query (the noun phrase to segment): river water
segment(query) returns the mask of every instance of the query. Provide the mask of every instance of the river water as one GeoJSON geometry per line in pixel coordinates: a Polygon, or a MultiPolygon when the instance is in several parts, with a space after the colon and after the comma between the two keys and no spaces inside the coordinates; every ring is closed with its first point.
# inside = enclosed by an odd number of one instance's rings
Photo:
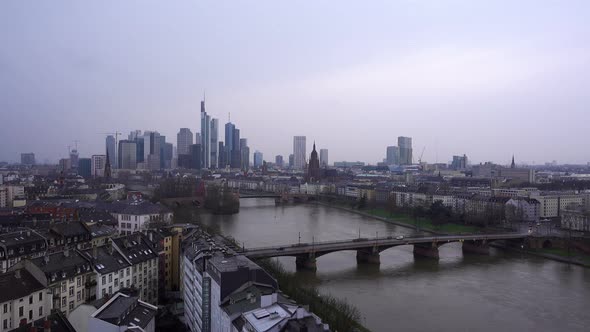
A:
{"type": "MultiPolygon", "coordinates": [[[[357,265],[355,251],[337,252],[317,258],[317,272],[300,271],[296,274],[308,283],[317,286],[321,292],[345,299],[361,311],[363,324],[373,332],[403,331],[588,331],[590,327],[590,269],[491,248],[490,256],[464,255],[458,242],[440,247],[440,260],[414,259],[411,246],[395,247],[381,252],[381,265],[357,265]]],[[[242,199],[239,214],[228,216],[202,215],[202,222],[232,236],[246,247],[253,247],[356,238],[360,235],[364,237],[411,234],[412,230],[338,209],[312,204],[275,206],[273,199],[242,199]]],[[[288,270],[295,271],[295,258],[278,258],[288,270]]]]}

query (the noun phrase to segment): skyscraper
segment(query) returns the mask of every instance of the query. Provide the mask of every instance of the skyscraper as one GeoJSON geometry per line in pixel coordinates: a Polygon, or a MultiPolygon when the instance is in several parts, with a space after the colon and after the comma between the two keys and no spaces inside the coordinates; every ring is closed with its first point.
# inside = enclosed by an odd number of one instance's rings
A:
{"type": "Polygon", "coordinates": [[[137,169],[137,146],[136,141],[126,140],[119,141],[119,145],[118,154],[119,152],[118,161],[119,163],[118,168],[123,169],[137,169]]]}
{"type": "Polygon", "coordinates": [[[323,167],[327,167],[329,163],[328,154],[328,149],[320,149],[320,166],[323,167]]]}
{"type": "Polygon", "coordinates": [[[399,159],[399,163],[403,165],[411,165],[412,163],[412,138],[408,137],[400,136],[398,139],[399,154],[400,158],[399,159]]]}
{"type": "Polygon", "coordinates": [[[236,128],[233,131],[232,140],[233,140],[232,144],[231,157],[231,168],[239,169],[242,168],[241,156],[240,143],[240,130],[236,128]]]}
{"type": "Polygon", "coordinates": [[[143,162],[147,163],[147,169],[154,170],[160,169],[160,154],[161,138],[159,132],[145,131],[143,137],[143,162]]]}
{"type": "Polygon", "coordinates": [[[241,149],[248,146],[247,139],[248,138],[240,138],[240,145],[239,143],[240,149],[241,149]]]}
{"type": "Polygon", "coordinates": [[[188,128],[181,128],[178,133],[177,136],[177,153],[180,154],[189,154],[189,146],[193,144],[193,135],[192,131],[188,128]]]}
{"type": "MultiPolygon", "coordinates": [[[[196,134],[195,132],[195,140],[194,144],[201,144],[201,134],[197,132],[196,134]]],[[[189,153],[190,155],[190,152],[189,153]]]]}
{"type": "Polygon", "coordinates": [[[200,144],[194,144],[190,146],[191,155],[190,164],[190,168],[193,169],[202,169],[202,160],[201,158],[203,154],[202,153],[202,145],[200,144]]]}
{"type": "Polygon", "coordinates": [[[112,166],[117,165],[116,156],[116,140],[114,136],[110,135],[109,134],[106,138],[106,151],[109,155],[110,163],[111,161],[112,166]]]}
{"type": "Polygon", "coordinates": [[[210,168],[214,169],[218,168],[218,141],[219,143],[218,136],[218,131],[219,123],[218,119],[213,118],[212,120],[211,118],[210,129],[210,168]]]}
{"type": "Polygon", "coordinates": [[[306,137],[304,136],[294,136],[293,147],[294,164],[294,168],[298,169],[302,169],[305,167],[306,149],[306,137]]]}
{"type": "Polygon", "coordinates": [[[248,146],[246,146],[239,150],[240,156],[241,169],[245,171],[246,171],[249,169],[250,161],[249,157],[250,155],[250,150],[248,146]]]}
{"type": "Polygon", "coordinates": [[[78,175],[79,175],[85,178],[90,178],[92,175],[92,159],[90,158],[79,158],[78,167],[78,175]]]}
{"type": "Polygon", "coordinates": [[[294,155],[292,154],[290,154],[288,158],[288,164],[289,168],[293,168],[294,166],[294,155]]]}
{"type": "Polygon", "coordinates": [[[227,159],[227,154],[225,150],[225,146],[223,141],[220,141],[218,144],[218,168],[224,168],[227,166],[226,157],[227,159]]]}
{"type": "Polygon", "coordinates": [[[226,157],[225,159],[226,165],[231,165],[231,160],[233,148],[233,141],[234,143],[233,137],[235,129],[235,125],[230,122],[229,122],[225,124],[225,149],[226,157]]]}
{"type": "Polygon", "coordinates": [[[277,155],[275,158],[275,162],[276,166],[281,167],[285,166],[284,165],[284,163],[283,156],[281,155],[277,155]]]}
{"type": "Polygon", "coordinates": [[[257,168],[261,167],[263,163],[263,156],[262,152],[258,151],[255,151],[253,156],[254,160],[254,167],[257,168]]]}
{"type": "Polygon", "coordinates": [[[30,166],[35,165],[35,154],[33,153],[21,153],[21,164],[24,165],[30,166]]]}
{"type": "Polygon", "coordinates": [[[79,160],[79,155],[77,149],[73,149],[70,153],[70,158],[71,168],[75,168],[74,169],[78,168],[79,160]]]}
{"type": "Polygon", "coordinates": [[[201,160],[202,164],[202,168],[206,168],[206,169],[210,168],[211,141],[210,130],[211,132],[211,117],[207,113],[205,109],[205,99],[201,103],[201,144],[202,156],[201,160]]]}
{"type": "Polygon", "coordinates": [[[387,147],[386,156],[386,160],[385,160],[387,165],[398,165],[400,162],[400,151],[398,147],[396,146],[389,146],[387,147]]]}
{"type": "Polygon", "coordinates": [[[91,158],[91,176],[94,177],[100,177],[104,176],[104,172],[106,163],[106,155],[92,155],[91,158]]]}

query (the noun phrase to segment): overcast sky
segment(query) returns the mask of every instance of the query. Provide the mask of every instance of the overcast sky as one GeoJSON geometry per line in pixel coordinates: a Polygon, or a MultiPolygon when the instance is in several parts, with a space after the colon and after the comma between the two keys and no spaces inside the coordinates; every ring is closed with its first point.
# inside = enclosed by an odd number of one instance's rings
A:
{"type": "Polygon", "coordinates": [[[359,160],[373,163],[383,160],[387,145],[397,145],[397,135],[413,137],[415,160],[425,147],[423,161],[446,162],[455,154],[466,154],[474,162],[490,160],[506,164],[514,153],[518,162],[541,163],[548,161],[587,163],[590,159],[590,0],[515,0],[259,1],[48,1],[3,0],[0,7],[0,160],[18,161],[22,152],[35,151],[39,162],[67,157],[67,146],[78,140],[81,157],[104,152],[104,132],[140,130],[157,130],[175,144],[179,127],[190,127],[193,132],[200,130],[199,103],[206,88],[207,112],[224,124],[229,116],[249,141],[251,151],[260,150],[270,162],[276,154],[292,154],[293,135],[307,135],[308,154],[314,139],[319,147],[329,149],[330,161],[359,160]]]}

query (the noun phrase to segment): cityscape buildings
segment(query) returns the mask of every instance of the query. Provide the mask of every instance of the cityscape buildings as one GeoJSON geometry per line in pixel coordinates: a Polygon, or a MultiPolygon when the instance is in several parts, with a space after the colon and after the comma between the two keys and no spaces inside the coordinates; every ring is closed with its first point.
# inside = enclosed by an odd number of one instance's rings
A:
{"type": "Polygon", "coordinates": [[[398,137],[399,159],[399,163],[403,165],[410,165],[413,163],[412,154],[412,138],[408,137],[407,137],[402,136],[398,137]]]}
{"type": "Polygon", "coordinates": [[[91,158],[91,176],[94,177],[102,177],[105,175],[104,170],[105,172],[106,160],[106,155],[92,155],[91,158]]]}
{"type": "Polygon", "coordinates": [[[33,153],[21,153],[21,164],[24,165],[30,166],[35,165],[36,161],[35,160],[35,154],[33,153]]]}
{"type": "Polygon", "coordinates": [[[387,148],[386,159],[385,161],[387,165],[399,165],[400,163],[400,151],[398,146],[388,146],[387,148]]]}
{"type": "Polygon", "coordinates": [[[258,168],[262,166],[263,162],[263,156],[262,152],[258,151],[255,151],[253,156],[254,160],[254,162],[253,166],[256,168],[258,168]]]}
{"type": "Polygon", "coordinates": [[[137,168],[137,145],[136,141],[126,140],[120,140],[119,145],[118,153],[119,153],[118,159],[119,163],[118,168],[123,169],[132,170],[137,168]]]}

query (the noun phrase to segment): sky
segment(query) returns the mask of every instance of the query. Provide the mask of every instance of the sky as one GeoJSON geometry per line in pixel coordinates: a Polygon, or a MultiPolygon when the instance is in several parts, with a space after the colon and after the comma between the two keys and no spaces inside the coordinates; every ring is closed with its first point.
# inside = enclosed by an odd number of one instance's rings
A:
{"type": "Polygon", "coordinates": [[[319,148],[329,148],[330,162],[343,160],[375,163],[384,159],[387,145],[396,145],[398,136],[413,137],[414,158],[429,162],[447,162],[455,155],[466,154],[474,164],[488,160],[507,165],[514,153],[517,163],[541,164],[553,160],[563,163],[589,163],[590,92],[590,0],[511,0],[263,1],[151,1],[3,0],[0,7],[0,160],[19,161],[21,152],[35,152],[39,163],[67,157],[68,147],[77,144],[81,157],[104,153],[104,132],[140,130],[157,130],[175,145],[178,128],[188,127],[194,132],[200,131],[200,101],[205,90],[207,113],[220,119],[220,132],[229,115],[249,144],[251,152],[259,150],[269,162],[279,153],[287,158],[293,148],[293,135],[307,135],[308,154],[314,140],[319,148]]]}

